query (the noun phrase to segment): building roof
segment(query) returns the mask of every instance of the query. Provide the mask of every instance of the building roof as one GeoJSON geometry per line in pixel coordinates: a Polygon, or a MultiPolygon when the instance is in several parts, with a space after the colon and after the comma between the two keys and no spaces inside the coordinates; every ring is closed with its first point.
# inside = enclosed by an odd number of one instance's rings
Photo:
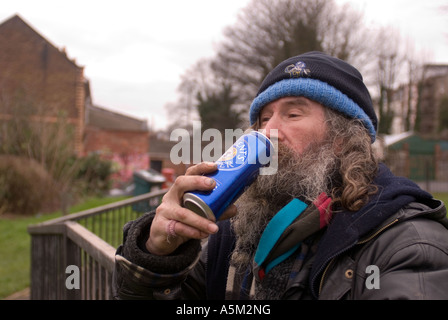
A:
{"type": "Polygon", "coordinates": [[[176,142],[164,139],[160,139],[156,134],[154,134],[150,136],[149,143],[149,152],[153,154],[156,154],[169,156],[170,153],[173,146],[177,144],[179,142],[176,142]]]}
{"type": "Polygon", "coordinates": [[[401,150],[404,144],[408,144],[408,149],[411,154],[433,154],[435,151],[435,145],[439,145],[442,150],[448,150],[448,141],[441,139],[436,139],[424,138],[418,134],[411,132],[407,132],[395,136],[393,141],[389,139],[389,143],[385,141],[386,146],[391,150],[401,150]]]}
{"type": "Polygon", "coordinates": [[[388,147],[397,143],[401,141],[406,139],[411,136],[414,135],[414,132],[410,131],[406,132],[404,132],[397,134],[389,135],[385,135],[384,138],[384,142],[386,147],[388,147]]]}
{"type": "MultiPolygon", "coordinates": [[[[92,103],[92,98],[90,90],[90,85],[88,80],[84,77],[85,103],[85,124],[96,128],[119,131],[148,132],[149,130],[146,120],[138,119],[97,106],[92,103]]],[[[9,30],[18,30],[26,36],[26,39],[37,39],[37,43],[45,43],[48,48],[52,51],[54,51],[67,60],[72,65],[83,70],[83,67],[76,64],[76,60],[68,58],[64,47],[59,49],[27,23],[23,18],[16,14],[0,23],[0,34],[4,31],[6,35],[9,30]]]]}
{"type": "Polygon", "coordinates": [[[86,125],[108,130],[128,131],[145,132],[149,132],[148,126],[146,120],[137,119],[126,115],[115,112],[96,106],[87,104],[86,109],[86,125]]]}
{"type": "Polygon", "coordinates": [[[77,65],[76,60],[68,57],[64,47],[58,48],[42,35],[38,32],[28,23],[20,16],[16,14],[11,17],[7,19],[0,23],[0,33],[4,29],[11,27],[15,28],[19,27],[23,30],[28,30],[27,34],[31,34],[35,37],[39,38],[45,42],[53,50],[57,51],[63,56],[71,63],[75,66],[79,68],[83,68],[83,66],[77,65]]]}

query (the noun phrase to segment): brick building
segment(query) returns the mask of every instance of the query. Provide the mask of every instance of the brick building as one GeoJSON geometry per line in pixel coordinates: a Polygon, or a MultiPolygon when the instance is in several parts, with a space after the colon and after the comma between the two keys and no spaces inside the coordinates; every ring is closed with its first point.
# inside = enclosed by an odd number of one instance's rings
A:
{"type": "Polygon", "coordinates": [[[442,109],[442,101],[448,98],[448,65],[424,65],[424,83],[421,89],[420,96],[421,119],[419,131],[424,134],[430,137],[438,137],[443,136],[444,139],[448,139],[447,131],[448,127],[448,123],[439,123],[442,116],[442,109]]]}
{"type": "Polygon", "coordinates": [[[86,108],[86,124],[84,138],[84,149],[86,153],[93,152],[100,153],[102,157],[113,161],[115,166],[115,173],[112,178],[117,183],[129,181],[132,177],[132,173],[136,170],[143,169],[147,169],[149,165],[149,150],[148,146],[149,132],[146,121],[137,119],[96,106],[87,103],[86,108]]]}
{"type": "MultiPolygon", "coordinates": [[[[155,170],[161,172],[165,169],[170,169],[173,173],[176,176],[185,174],[189,164],[179,163],[181,164],[173,164],[170,158],[170,154],[171,150],[178,142],[170,141],[168,137],[164,136],[163,134],[159,135],[156,133],[150,135],[149,142],[150,167],[155,170]]],[[[189,162],[192,163],[192,160],[189,162]]]]}
{"type": "Polygon", "coordinates": [[[16,15],[0,24],[0,120],[7,120],[11,118],[17,105],[26,104],[32,106],[32,121],[38,121],[48,123],[53,123],[57,121],[57,116],[63,109],[68,122],[74,126],[75,134],[74,149],[79,156],[83,153],[82,137],[84,128],[85,90],[84,68],[77,65],[75,61],[69,59],[64,51],[57,48],[33,29],[17,15],[16,15]]]}
{"type": "Polygon", "coordinates": [[[392,108],[394,112],[394,117],[392,129],[392,134],[399,134],[406,131],[417,131],[419,134],[428,138],[439,138],[448,139],[448,123],[440,123],[446,119],[444,113],[447,112],[445,104],[448,98],[448,65],[432,64],[428,64],[423,66],[419,76],[409,84],[404,84],[394,91],[392,97],[392,108]],[[419,118],[417,121],[417,113],[419,113],[419,118]],[[415,123],[419,120],[419,124],[415,123]]]}
{"type": "Polygon", "coordinates": [[[417,182],[425,189],[432,192],[446,192],[448,187],[448,65],[439,64],[428,64],[423,66],[411,83],[402,85],[393,92],[392,106],[394,111],[393,134],[389,136],[385,136],[381,151],[384,156],[384,160],[395,174],[408,177],[417,182]]]}
{"type": "Polygon", "coordinates": [[[17,14],[0,24],[0,123],[10,120],[17,116],[17,110],[23,105],[27,105],[29,120],[50,125],[57,122],[61,113],[65,115],[68,124],[73,126],[74,135],[72,148],[78,156],[83,156],[93,152],[100,153],[103,157],[114,161],[116,170],[115,181],[125,181],[129,179],[134,169],[147,169],[149,165],[149,131],[145,120],[137,119],[102,108],[94,105],[91,98],[89,81],[84,77],[84,67],[80,66],[73,60],[67,57],[64,49],[59,49],[38,33],[17,14]]]}

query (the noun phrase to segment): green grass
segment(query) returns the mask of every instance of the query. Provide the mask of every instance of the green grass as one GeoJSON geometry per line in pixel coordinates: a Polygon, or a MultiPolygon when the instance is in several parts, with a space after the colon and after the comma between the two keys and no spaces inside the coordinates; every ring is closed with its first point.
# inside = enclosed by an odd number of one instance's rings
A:
{"type": "MultiPolygon", "coordinates": [[[[59,211],[54,213],[33,217],[4,218],[0,216],[0,299],[3,299],[13,293],[19,291],[28,287],[30,283],[30,248],[31,240],[27,230],[27,226],[62,216],[59,211]]],[[[80,204],[70,208],[69,212],[72,213],[81,211],[96,207],[124,199],[126,197],[118,197],[114,198],[91,198],[80,204]]]]}

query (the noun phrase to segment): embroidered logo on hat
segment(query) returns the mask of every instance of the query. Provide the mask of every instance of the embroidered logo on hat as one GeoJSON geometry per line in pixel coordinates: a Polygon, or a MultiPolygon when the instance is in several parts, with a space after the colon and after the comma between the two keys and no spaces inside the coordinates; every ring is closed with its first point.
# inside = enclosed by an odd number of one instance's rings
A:
{"type": "Polygon", "coordinates": [[[284,73],[289,73],[291,78],[297,77],[309,76],[311,75],[311,71],[307,68],[305,63],[301,61],[300,61],[295,64],[291,64],[286,67],[284,71],[286,72],[284,73]]]}

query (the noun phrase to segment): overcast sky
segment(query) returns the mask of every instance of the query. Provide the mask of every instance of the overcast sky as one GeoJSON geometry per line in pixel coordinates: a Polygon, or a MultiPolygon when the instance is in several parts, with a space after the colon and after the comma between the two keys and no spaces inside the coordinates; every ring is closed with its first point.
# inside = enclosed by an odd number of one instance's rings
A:
{"type": "MultiPolygon", "coordinates": [[[[169,117],[165,109],[166,103],[177,101],[176,89],[185,70],[201,58],[214,55],[214,45],[222,39],[223,28],[235,23],[238,12],[250,2],[249,0],[166,0],[160,1],[144,0],[88,0],[67,1],[55,0],[16,0],[3,2],[0,7],[0,22],[17,13],[37,31],[58,48],[65,47],[69,57],[76,59],[77,64],[85,67],[85,76],[90,80],[93,102],[97,105],[145,120],[156,129],[165,128],[169,117]]],[[[448,6],[448,0],[337,0],[338,3],[351,2],[358,10],[364,10],[367,24],[395,26],[403,36],[408,37],[415,43],[418,50],[424,50],[432,54],[431,61],[448,64],[448,10],[441,13],[440,6],[448,6]]]]}

